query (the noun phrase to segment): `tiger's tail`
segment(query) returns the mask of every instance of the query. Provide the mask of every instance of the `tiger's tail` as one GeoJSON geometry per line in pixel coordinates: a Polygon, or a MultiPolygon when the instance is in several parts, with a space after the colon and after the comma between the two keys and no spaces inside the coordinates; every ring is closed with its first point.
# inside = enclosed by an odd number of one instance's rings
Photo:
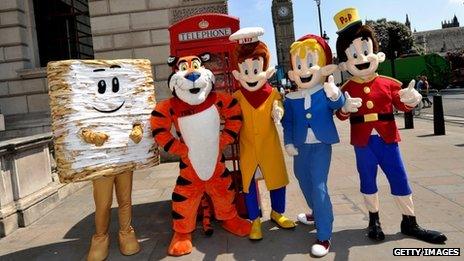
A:
{"type": "Polygon", "coordinates": [[[203,217],[202,219],[203,231],[206,236],[210,236],[213,234],[214,230],[211,223],[211,219],[212,211],[210,202],[207,196],[205,195],[204,195],[201,201],[201,206],[203,217]]]}

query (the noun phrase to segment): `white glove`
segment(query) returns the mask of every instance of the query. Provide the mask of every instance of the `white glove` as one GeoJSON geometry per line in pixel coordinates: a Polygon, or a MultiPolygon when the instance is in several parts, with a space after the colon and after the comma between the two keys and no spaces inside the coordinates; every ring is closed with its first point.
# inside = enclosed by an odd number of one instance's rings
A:
{"type": "Polygon", "coordinates": [[[345,103],[343,107],[342,108],[342,112],[345,113],[354,113],[358,111],[358,108],[362,106],[362,99],[360,98],[352,98],[347,91],[346,93],[345,91],[345,103]]]}
{"type": "Polygon", "coordinates": [[[275,102],[274,100],[272,111],[272,117],[274,121],[274,122],[279,124],[283,116],[284,112],[284,110],[279,106],[279,102],[276,100],[275,102]]]}
{"type": "Polygon", "coordinates": [[[405,105],[410,107],[414,107],[421,102],[422,98],[422,96],[418,91],[414,89],[415,85],[415,80],[413,80],[409,83],[408,87],[399,91],[400,101],[404,103],[405,105]]]}
{"type": "Polygon", "coordinates": [[[293,144],[287,144],[286,146],[285,144],[285,149],[288,155],[290,156],[294,156],[298,155],[298,151],[294,146],[293,144]]]}
{"type": "Polygon", "coordinates": [[[324,92],[325,92],[327,97],[333,101],[335,101],[340,97],[341,93],[340,89],[335,85],[334,80],[334,78],[331,74],[328,78],[328,81],[323,84],[324,92]]]}

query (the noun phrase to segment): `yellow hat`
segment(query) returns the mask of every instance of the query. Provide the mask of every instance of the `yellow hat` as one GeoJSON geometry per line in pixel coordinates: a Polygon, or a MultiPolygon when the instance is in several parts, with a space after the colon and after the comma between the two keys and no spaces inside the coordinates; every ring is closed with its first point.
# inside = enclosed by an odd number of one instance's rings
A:
{"type": "Polygon", "coordinates": [[[337,33],[339,34],[345,30],[353,26],[354,25],[362,23],[362,22],[359,16],[358,11],[356,8],[346,8],[337,13],[333,18],[336,24],[338,29],[337,33]]]}

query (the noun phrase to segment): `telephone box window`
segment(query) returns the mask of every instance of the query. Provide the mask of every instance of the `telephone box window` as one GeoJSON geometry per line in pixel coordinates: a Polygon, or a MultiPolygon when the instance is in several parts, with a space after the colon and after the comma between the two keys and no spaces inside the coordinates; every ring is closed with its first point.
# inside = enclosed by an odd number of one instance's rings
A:
{"type": "Polygon", "coordinates": [[[44,67],[50,61],[70,59],[94,59],[94,54],[93,49],[88,6],[88,0],[33,0],[35,18],[37,34],[40,62],[40,66],[44,67]]]}

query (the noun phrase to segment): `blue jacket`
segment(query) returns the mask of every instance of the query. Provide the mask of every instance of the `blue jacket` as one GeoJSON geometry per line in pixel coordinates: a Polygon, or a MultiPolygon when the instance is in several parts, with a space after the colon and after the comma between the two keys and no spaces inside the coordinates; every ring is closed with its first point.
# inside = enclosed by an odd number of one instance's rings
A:
{"type": "Polygon", "coordinates": [[[282,122],[284,133],[284,141],[285,145],[290,144],[297,146],[303,145],[305,143],[309,126],[312,130],[316,138],[323,143],[330,144],[339,143],[339,137],[333,119],[333,112],[343,106],[345,102],[345,98],[343,94],[335,102],[327,98],[322,86],[315,86],[312,88],[322,88],[312,94],[311,95],[311,106],[306,111],[304,108],[304,103],[305,99],[300,94],[300,92],[287,94],[284,104],[285,113],[282,122]]]}

